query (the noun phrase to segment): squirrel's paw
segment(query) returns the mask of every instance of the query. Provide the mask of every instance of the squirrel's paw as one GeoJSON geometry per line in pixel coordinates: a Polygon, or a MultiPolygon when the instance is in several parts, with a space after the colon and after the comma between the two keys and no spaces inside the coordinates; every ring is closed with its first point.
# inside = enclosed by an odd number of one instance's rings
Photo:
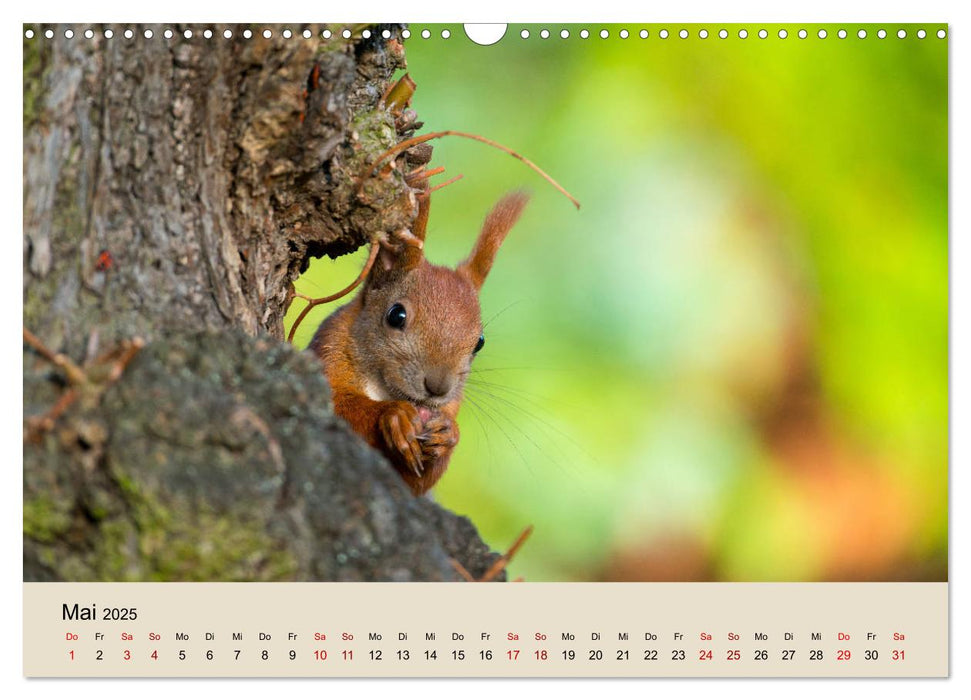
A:
{"type": "Polygon", "coordinates": [[[422,448],[418,438],[418,433],[422,428],[420,416],[416,407],[407,402],[393,402],[382,415],[379,422],[382,435],[385,443],[391,452],[399,457],[399,461],[418,477],[422,475],[422,448]]]}
{"type": "Polygon", "coordinates": [[[454,448],[458,441],[458,431],[457,426],[453,420],[442,414],[437,413],[425,421],[417,438],[421,446],[421,453],[426,462],[446,457],[454,448]]]}

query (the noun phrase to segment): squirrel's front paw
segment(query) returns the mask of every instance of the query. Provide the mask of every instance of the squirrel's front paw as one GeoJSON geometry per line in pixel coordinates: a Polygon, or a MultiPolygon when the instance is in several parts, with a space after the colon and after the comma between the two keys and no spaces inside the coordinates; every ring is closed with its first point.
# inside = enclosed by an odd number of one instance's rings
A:
{"type": "Polygon", "coordinates": [[[417,476],[422,476],[422,448],[417,436],[422,429],[422,422],[417,407],[407,402],[393,402],[381,416],[379,423],[384,442],[392,453],[398,455],[402,463],[417,476]]]}
{"type": "Polygon", "coordinates": [[[435,413],[425,421],[417,438],[421,446],[421,453],[427,464],[432,460],[437,460],[446,456],[453,450],[458,441],[459,436],[457,426],[454,420],[440,413],[435,413]]]}

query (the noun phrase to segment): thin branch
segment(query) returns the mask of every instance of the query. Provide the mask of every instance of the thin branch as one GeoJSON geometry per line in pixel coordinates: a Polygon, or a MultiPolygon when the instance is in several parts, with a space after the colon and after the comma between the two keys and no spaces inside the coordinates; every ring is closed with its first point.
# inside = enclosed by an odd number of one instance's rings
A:
{"type": "Polygon", "coordinates": [[[450,130],[446,130],[413,137],[400,142],[380,155],[363,175],[360,180],[358,187],[358,194],[362,191],[364,184],[375,172],[383,162],[416,145],[435,139],[450,135],[466,138],[480,142],[498,149],[521,161],[540,175],[565,196],[579,209],[581,204],[555,180],[534,163],[515,151],[499,143],[481,136],[465,132],[450,130]]]}
{"type": "Polygon", "coordinates": [[[429,189],[428,193],[430,194],[462,179],[464,176],[463,174],[459,174],[454,177],[429,189]]]}
{"type": "MultiPolygon", "coordinates": [[[[288,342],[292,343],[297,329],[300,324],[311,310],[318,305],[339,299],[353,291],[367,276],[373,266],[379,251],[380,245],[377,241],[372,241],[369,257],[364,267],[356,279],[349,285],[337,293],[324,297],[309,300],[307,305],[301,312],[292,326],[288,335],[288,342]]],[[[307,299],[304,295],[297,294],[297,296],[307,299]]]]}

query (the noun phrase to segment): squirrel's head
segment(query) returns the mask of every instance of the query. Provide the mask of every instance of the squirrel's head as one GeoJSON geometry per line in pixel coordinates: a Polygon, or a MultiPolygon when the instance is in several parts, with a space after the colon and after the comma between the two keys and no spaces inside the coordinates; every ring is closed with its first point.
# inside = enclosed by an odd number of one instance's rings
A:
{"type": "Polygon", "coordinates": [[[357,352],[368,379],[367,393],[374,400],[406,400],[429,408],[442,406],[460,396],[473,359],[485,343],[478,296],[500,246],[528,201],[526,194],[515,192],[501,199],[487,216],[471,255],[455,269],[433,265],[424,258],[422,244],[427,216],[427,201],[421,209],[416,226],[420,236],[405,235],[393,243],[382,243],[377,259],[359,298],[361,309],[354,322],[353,335],[358,345],[357,352]]]}

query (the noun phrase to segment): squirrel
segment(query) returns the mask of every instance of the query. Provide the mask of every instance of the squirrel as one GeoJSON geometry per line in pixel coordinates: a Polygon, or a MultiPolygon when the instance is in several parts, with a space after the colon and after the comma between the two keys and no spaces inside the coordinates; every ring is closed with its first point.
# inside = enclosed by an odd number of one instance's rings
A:
{"type": "Polygon", "coordinates": [[[426,191],[418,200],[418,212],[412,231],[403,230],[375,244],[381,248],[358,296],[325,319],[316,332],[309,347],[320,360],[331,388],[335,412],[350,424],[353,430],[386,456],[416,496],[427,493],[444,474],[460,437],[457,419],[471,363],[485,343],[478,295],[501,245],[529,200],[524,192],[512,192],[501,199],[488,214],[470,256],[454,269],[433,265],[424,258],[423,248],[429,212],[429,195],[426,191]]]}

